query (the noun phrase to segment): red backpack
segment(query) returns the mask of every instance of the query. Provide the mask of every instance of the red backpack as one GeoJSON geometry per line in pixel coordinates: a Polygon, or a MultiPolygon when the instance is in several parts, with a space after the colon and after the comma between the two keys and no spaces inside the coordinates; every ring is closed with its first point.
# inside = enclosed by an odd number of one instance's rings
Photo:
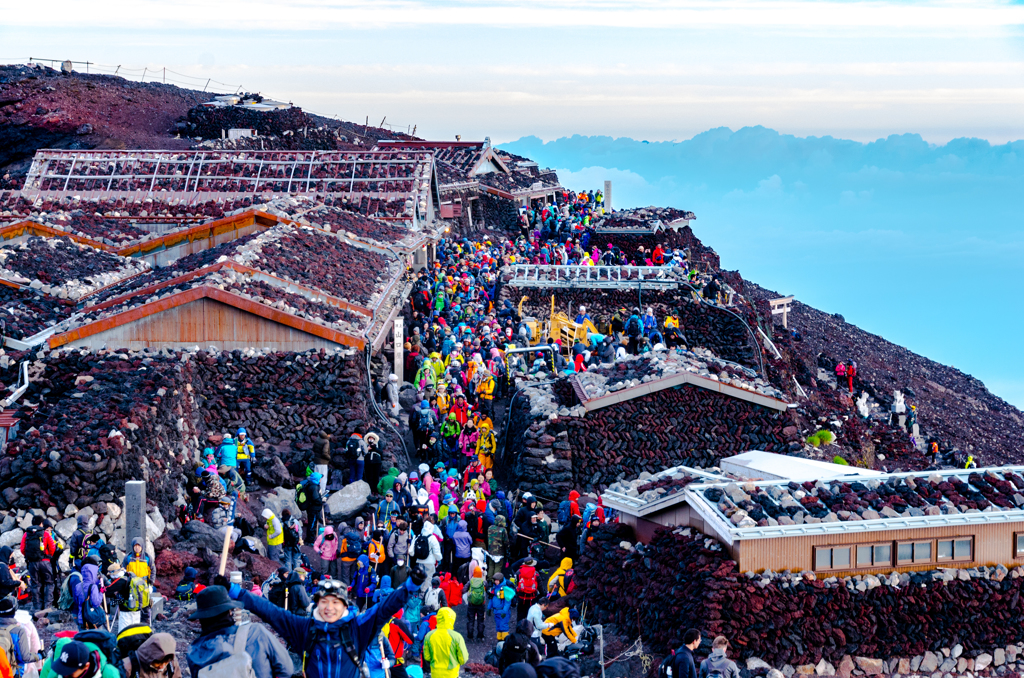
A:
{"type": "Polygon", "coordinates": [[[523,565],[520,569],[517,590],[520,594],[524,594],[530,596],[537,593],[538,588],[535,567],[523,565]]]}
{"type": "Polygon", "coordinates": [[[453,579],[450,573],[445,573],[442,578],[441,588],[444,592],[449,607],[455,607],[462,604],[462,587],[457,580],[453,579]]]}

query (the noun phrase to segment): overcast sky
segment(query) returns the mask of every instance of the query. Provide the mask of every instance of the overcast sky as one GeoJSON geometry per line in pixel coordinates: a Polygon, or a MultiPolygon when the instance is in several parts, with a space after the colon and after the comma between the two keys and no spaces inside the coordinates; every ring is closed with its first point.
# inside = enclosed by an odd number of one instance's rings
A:
{"type": "Polygon", "coordinates": [[[42,6],[20,0],[0,0],[0,61],[37,57],[91,61],[136,77],[171,70],[170,78],[203,86],[208,79],[300,103],[309,110],[351,119],[416,126],[420,135],[436,138],[491,136],[496,143],[531,134],[547,139],[578,133],[660,140],[684,139],[711,128],[762,125],[795,135],[830,135],[865,141],[895,133],[914,132],[937,144],[959,136],[977,136],[996,142],[1019,138],[1024,101],[1024,5],[999,2],[682,1],[642,0],[442,2],[336,1],[275,2],[251,1],[54,0],[42,6]]]}

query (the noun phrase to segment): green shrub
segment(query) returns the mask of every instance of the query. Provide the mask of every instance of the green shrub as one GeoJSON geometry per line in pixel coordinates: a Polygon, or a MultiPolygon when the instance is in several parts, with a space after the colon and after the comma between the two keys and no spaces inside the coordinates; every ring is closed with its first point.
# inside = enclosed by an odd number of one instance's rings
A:
{"type": "Polygon", "coordinates": [[[840,465],[849,465],[847,461],[842,457],[838,455],[833,458],[833,463],[840,465]]]}
{"type": "Polygon", "coordinates": [[[818,431],[815,435],[816,435],[821,444],[832,444],[835,440],[835,435],[831,431],[823,429],[818,431]]]}

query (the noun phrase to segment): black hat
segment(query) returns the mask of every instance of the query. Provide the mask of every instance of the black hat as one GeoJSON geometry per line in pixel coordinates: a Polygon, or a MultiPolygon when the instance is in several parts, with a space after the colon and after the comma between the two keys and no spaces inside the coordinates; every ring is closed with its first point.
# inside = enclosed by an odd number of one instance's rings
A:
{"type": "Polygon", "coordinates": [[[88,648],[84,643],[73,640],[64,644],[60,650],[59,654],[55,654],[51,663],[51,667],[54,672],[60,676],[67,677],[87,666],[90,660],[90,654],[88,648]]]}
{"type": "Polygon", "coordinates": [[[7,618],[15,615],[19,608],[18,602],[16,596],[10,595],[0,600],[0,617],[7,618]]]}
{"type": "Polygon", "coordinates": [[[197,610],[189,616],[189,620],[199,620],[218,616],[233,609],[243,608],[243,603],[230,599],[226,587],[214,585],[205,588],[196,596],[197,610]]]}

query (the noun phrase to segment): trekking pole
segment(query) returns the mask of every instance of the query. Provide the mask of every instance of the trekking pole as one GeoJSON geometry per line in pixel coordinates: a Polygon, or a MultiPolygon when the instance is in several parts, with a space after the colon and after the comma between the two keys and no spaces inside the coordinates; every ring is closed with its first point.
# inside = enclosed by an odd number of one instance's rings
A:
{"type": "Polygon", "coordinates": [[[105,617],[105,621],[108,632],[110,632],[111,628],[110,623],[108,608],[106,595],[104,593],[103,598],[103,606],[105,617]]]}
{"type": "Polygon", "coordinates": [[[228,554],[229,553],[231,538],[233,530],[230,526],[226,526],[224,539],[220,561],[219,566],[219,575],[224,576],[228,554]]]}

